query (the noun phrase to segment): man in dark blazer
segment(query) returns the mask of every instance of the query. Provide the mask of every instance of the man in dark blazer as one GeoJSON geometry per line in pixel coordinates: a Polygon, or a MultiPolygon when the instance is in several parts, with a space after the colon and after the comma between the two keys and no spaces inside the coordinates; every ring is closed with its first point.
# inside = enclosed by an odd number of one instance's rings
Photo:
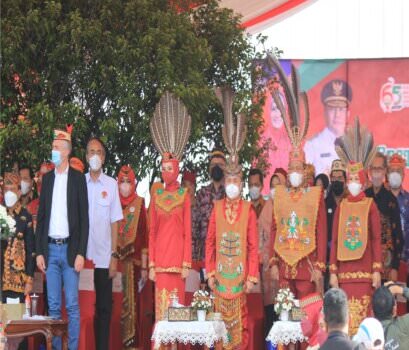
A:
{"type": "Polygon", "coordinates": [[[332,288],[325,293],[324,298],[323,313],[324,311],[324,320],[326,325],[328,336],[326,341],[320,348],[320,350],[360,350],[366,349],[352,341],[351,341],[348,335],[349,314],[348,305],[348,300],[345,293],[342,289],[332,288]]]}
{"type": "MultiPolygon", "coordinates": [[[[50,317],[61,319],[61,304],[62,288],[64,288],[65,300],[69,323],[68,330],[68,346],[70,350],[77,350],[80,328],[80,318],[78,294],[79,274],[84,265],[88,240],[89,227],[87,187],[84,175],[69,166],[69,156],[71,152],[71,133],[55,129],[52,147],[52,160],[56,167],[54,171],[48,173],[43,177],[36,231],[36,259],[38,268],[47,275],[47,293],[50,317]]],[[[61,338],[53,338],[53,349],[61,349],[61,338]]]]}

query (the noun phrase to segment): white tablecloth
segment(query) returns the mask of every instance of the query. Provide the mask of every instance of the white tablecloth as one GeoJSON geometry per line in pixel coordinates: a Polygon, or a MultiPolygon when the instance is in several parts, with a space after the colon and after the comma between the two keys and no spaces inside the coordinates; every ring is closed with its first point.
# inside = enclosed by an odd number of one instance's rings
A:
{"type": "Polygon", "coordinates": [[[287,345],[291,343],[302,342],[306,341],[309,339],[303,335],[300,322],[284,321],[275,322],[268,335],[266,340],[271,342],[273,345],[282,344],[287,345]]]}
{"type": "Polygon", "coordinates": [[[217,342],[222,340],[225,345],[228,342],[227,331],[223,321],[209,321],[201,322],[197,321],[185,322],[177,322],[159,321],[155,326],[152,339],[155,343],[155,349],[159,348],[161,344],[179,343],[188,344],[195,344],[204,345],[211,348],[217,342]]]}

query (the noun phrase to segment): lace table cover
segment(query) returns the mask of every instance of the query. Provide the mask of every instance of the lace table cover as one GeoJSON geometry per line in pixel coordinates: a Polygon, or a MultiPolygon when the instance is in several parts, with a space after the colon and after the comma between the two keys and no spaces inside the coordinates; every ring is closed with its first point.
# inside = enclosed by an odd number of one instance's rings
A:
{"type": "Polygon", "coordinates": [[[224,322],[220,321],[209,321],[201,322],[197,321],[185,322],[176,322],[160,321],[155,326],[153,334],[151,339],[155,342],[155,349],[159,348],[161,344],[179,343],[195,345],[195,344],[204,345],[210,348],[215,345],[218,341],[223,341],[224,345],[228,343],[227,331],[224,322]]]}
{"type": "Polygon", "coordinates": [[[291,343],[302,342],[306,341],[309,339],[303,335],[300,322],[284,321],[275,322],[268,335],[266,340],[271,342],[274,345],[280,344],[287,345],[291,343]]]}

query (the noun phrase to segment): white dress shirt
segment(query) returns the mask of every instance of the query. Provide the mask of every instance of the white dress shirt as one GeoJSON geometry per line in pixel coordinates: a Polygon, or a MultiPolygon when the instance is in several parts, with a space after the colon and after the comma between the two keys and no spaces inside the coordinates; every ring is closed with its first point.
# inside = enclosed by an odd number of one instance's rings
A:
{"type": "Polygon", "coordinates": [[[53,189],[52,202],[50,221],[49,230],[49,237],[56,239],[63,239],[69,237],[69,228],[67,210],[67,194],[68,172],[69,166],[61,173],[58,173],[56,168],[55,171],[55,177],[53,189]]]}
{"type": "Polygon", "coordinates": [[[112,250],[111,233],[111,223],[122,220],[123,214],[119,194],[117,182],[112,178],[102,173],[96,181],[93,180],[88,172],[86,178],[88,192],[89,210],[89,233],[87,253],[87,258],[93,261],[96,268],[109,268],[112,250]]]}
{"type": "Polygon", "coordinates": [[[311,139],[306,142],[304,148],[306,158],[306,162],[314,165],[315,169],[315,176],[322,173],[329,174],[331,169],[332,161],[339,158],[335,150],[335,141],[337,137],[331,130],[326,127],[319,133],[311,139]]]}

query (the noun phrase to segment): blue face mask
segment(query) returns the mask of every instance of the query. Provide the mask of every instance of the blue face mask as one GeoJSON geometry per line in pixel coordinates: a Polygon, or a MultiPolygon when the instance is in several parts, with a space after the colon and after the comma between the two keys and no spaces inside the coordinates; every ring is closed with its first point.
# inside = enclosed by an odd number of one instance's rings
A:
{"type": "Polygon", "coordinates": [[[51,160],[57,168],[61,163],[61,152],[56,150],[52,150],[52,155],[51,160]]]}

